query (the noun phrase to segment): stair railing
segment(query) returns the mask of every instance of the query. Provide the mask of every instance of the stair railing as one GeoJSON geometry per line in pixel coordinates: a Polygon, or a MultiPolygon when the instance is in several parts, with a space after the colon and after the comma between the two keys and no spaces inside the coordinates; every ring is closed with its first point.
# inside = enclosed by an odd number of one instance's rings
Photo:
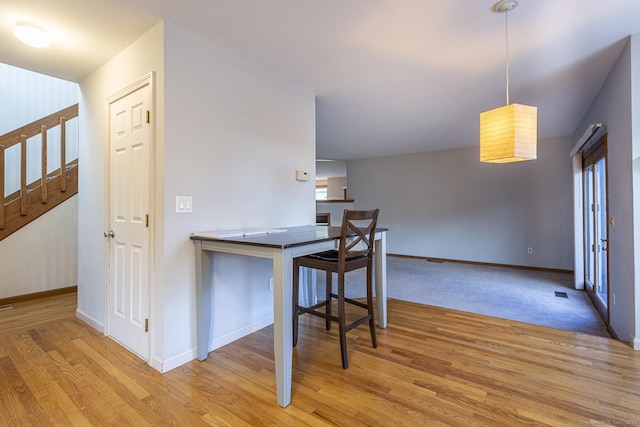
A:
{"type": "MultiPolygon", "coordinates": [[[[66,122],[78,116],[78,103],[0,136],[0,240],[27,223],[24,219],[18,220],[19,226],[11,226],[12,230],[6,230],[7,222],[17,219],[11,217],[13,211],[7,212],[7,207],[19,197],[19,216],[26,217],[30,212],[30,199],[27,194],[34,189],[40,188],[39,200],[41,204],[48,204],[50,190],[48,183],[56,176],[55,183],[60,187],[55,189],[57,193],[66,193],[68,188],[68,165],[66,161],[66,122]],[[5,192],[5,154],[6,150],[20,143],[21,160],[20,165],[20,189],[15,193],[6,197],[5,192]],[[41,175],[38,181],[27,184],[27,140],[39,134],[41,135],[41,175]],[[47,131],[60,125],[60,170],[47,174],[48,167],[47,162],[47,131]]],[[[56,197],[50,208],[52,208],[71,195],[64,195],[60,197],[56,197]]],[[[44,212],[42,208],[35,208],[34,219],[44,212]]],[[[77,171],[74,191],[72,195],[77,193],[77,171]]],[[[77,165],[77,159],[69,164],[77,165]]]]}

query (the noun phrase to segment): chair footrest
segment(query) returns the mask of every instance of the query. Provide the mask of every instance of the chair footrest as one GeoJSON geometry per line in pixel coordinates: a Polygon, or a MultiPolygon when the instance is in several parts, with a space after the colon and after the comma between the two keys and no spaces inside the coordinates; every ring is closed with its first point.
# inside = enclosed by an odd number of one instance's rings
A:
{"type": "Polygon", "coordinates": [[[330,302],[331,301],[321,301],[309,307],[300,306],[296,306],[296,308],[301,309],[312,310],[316,310],[319,308],[327,306],[330,302]]]}
{"type": "MultiPolygon", "coordinates": [[[[308,307],[298,306],[296,310],[300,313],[305,313],[314,315],[322,318],[332,320],[330,321],[338,322],[339,320],[337,316],[330,316],[325,313],[320,311],[316,311],[313,307],[315,307],[315,306],[307,308],[308,307]]],[[[325,305],[327,304],[322,304],[325,305]]]]}
{"type": "Polygon", "coordinates": [[[372,315],[367,315],[358,320],[346,325],[345,326],[345,332],[347,332],[351,330],[372,319],[372,315]]]}
{"type": "MultiPolygon", "coordinates": [[[[317,308],[328,305],[326,300],[311,307],[297,306],[296,309],[299,314],[305,313],[310,314],[339,323],[339,317],[332,315],[328,315],[324,312],[316,310],[317,308]]],[[[367,315],[355,321],[345,325],[345,332],[349,331],[354,328],[372,319],[374,317],[368,314],[367,315]]],[[[366,305],[363,307],[366,308],[366,305]]]]}
{"type": "MultiPolygon", "coordinates": [[[[368,309],[368,308],[367,304],[361,302],[350,298],[345,297],[344,300],[346,302],[350,303],[350,304],[358,306],[362,308],[368,309]]],[[[338,297],[337,295],[332,293],[332,294],[329,295],[333,298],[338,299],[338,297]]]]}

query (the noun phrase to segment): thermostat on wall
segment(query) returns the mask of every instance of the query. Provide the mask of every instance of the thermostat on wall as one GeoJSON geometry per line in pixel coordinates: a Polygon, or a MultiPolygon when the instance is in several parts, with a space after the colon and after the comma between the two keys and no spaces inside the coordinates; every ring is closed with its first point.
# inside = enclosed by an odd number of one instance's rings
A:
{"type": "Polygon", "coordinates": [[[296,171],[296,180],[301,181],[308,181],[309,179],[309,173],[305,171],[297,170],[296,171]]]}

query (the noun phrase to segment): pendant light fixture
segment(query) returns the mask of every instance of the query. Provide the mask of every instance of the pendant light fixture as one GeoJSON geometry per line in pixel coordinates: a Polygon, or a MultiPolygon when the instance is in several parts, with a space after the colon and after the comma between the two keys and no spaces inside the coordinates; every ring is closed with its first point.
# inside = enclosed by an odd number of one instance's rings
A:
{"type": "Polygon", "coordinates": [[[509,104],[509,61],[508,38],[508,12],[512,10],[517,6],[518,2],[514,0],[501,0],[492,7],[495,13],[505,13],[506,51],[506,106],[487,111],[480,114],[480,162],[505,163],[537,159],[537,107],[528,106],[519,104],[509,104]]]}

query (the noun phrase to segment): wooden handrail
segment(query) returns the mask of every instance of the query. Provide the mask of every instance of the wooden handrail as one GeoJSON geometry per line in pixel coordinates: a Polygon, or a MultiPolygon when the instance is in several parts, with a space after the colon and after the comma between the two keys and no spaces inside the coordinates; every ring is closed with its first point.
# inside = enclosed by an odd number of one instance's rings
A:
{"type": "MultiPolygon", "coordinates": [[[[5,195],[5,204],[8,204],[20,198],[20,189],[19,189],[13,193],[5,195]]],[[[47,181],[49,184],[49,189],[51,189],[50,182],[56,177],[61,175],[61,171],[59,168],[48,173],[47,177],[47,181]]],[[[76,159],[67,163],[65,170],[67,175],[69,175],[69,171],[74,168],[78,167],[78,160],[76,159]]],[[[40,180],[32,182],[27,186],[27,193],[30,193],[34,190],[38,189],[40,185],[40,180]]],[[[60,192],[64,192],[61,190],[62,186],[60,186],[60,192]]]]}
{"type": "MultiPolygon", "coordinates": [[[[7,200],[5,207],[5,223],[3,228],[0,228],[0,240],[10,235],[40,216],[45,214],[53,208],[77,194],[78,178],[78,168],[76,163],[74,167],[69,168],[67,172],[68,188],[63,194],[60,190],[60,174],[54,176],[50,174],[50,179],[47,183],[48,189],[48,200],[47,204],[42,204],[39,191],[27,191],[27,203],[29,211],[27,216],[22,216],[20,212],[20,199],[15,199],[11,201],[7,200]]],[[[39,180],[33,183],[38,185],[35,188],[41,184],[39,180]]]]}
{"type": "Polygon", "coordinates": [[[4,146],[5,150],[19,143],[21,135],[26,135],[27,139],[41,133],[41,126],[45,125],[49,128],[54,127],[60,124],[60,117],[63,117],[67,120],[74,118],[78,116],[78,104],[68,107],[43,118],[38,120],[0,136],[0,145],[4,146]]]}
{"type": "MultiPolygon", "coordinates": [[[[65,166],[66,164],[66,143],[60,143],[60,152],[61,166],[60,170],[61,174],[61,192],[66,192],[67,186],[67,171],[65,166]]],[[[66,117],[60,117],[61,135],[60,141],[66,141],[66,117]]]]}
{"type": "MultiPolygon", "coordinates": [[[[46,204],[47,200],[47,140],[47,129],[48,129],[46,125],[42,125],[41,128],[41,193],[41,202],[46,204]]],[[[66,141],[61,139],[61,145],[66,145],[66,141]]],[[[61,158],[61,166],[65,163],[61,158]]]]}
{"type": "MultiPolygon", "coordinates": [[[[52,193],[54,206],[77,192],[77,169],[72,177],[68,175],[66,157],[66,121],[78,117],[78,103],[0,136],[0,230],[4,230],[1,234],[4,238],[5,227],[12,229],[15,221],[15,214],[25,217],[24,221],[29,221],[28,212],[34,210],[32,202],[34,197],[29,196],[29,190],[40,185],[40,204],[47,204],[52,193]],[[12,213],[7,210],[5,191],[5,151],[9,148],[20,143],[20,152],[21,156],[20,165],[19,209],[12,213]],[[59,179],[55,179],[56,187],[49,188],[50,182],[54,177],[47,174],[48,165],[47,160],[47,131],[60,125],[60,160],[59,179]],[[39,134],[41,135],[41,176],[39,180],[27,185],[27,140],[39,134]],[[56,194],[67,192],[67,180],[74,180],[74,185],[71,189],[73,194],[63,197],[56,194]]],[[[42,209],[35,208],[36,217],[43,213],[42,209]]],[[[11,204],[16,198],[10,198],[8,203],[11,204]]],[[[71,163],[77,165],[77,161],[71,163]]]]}

